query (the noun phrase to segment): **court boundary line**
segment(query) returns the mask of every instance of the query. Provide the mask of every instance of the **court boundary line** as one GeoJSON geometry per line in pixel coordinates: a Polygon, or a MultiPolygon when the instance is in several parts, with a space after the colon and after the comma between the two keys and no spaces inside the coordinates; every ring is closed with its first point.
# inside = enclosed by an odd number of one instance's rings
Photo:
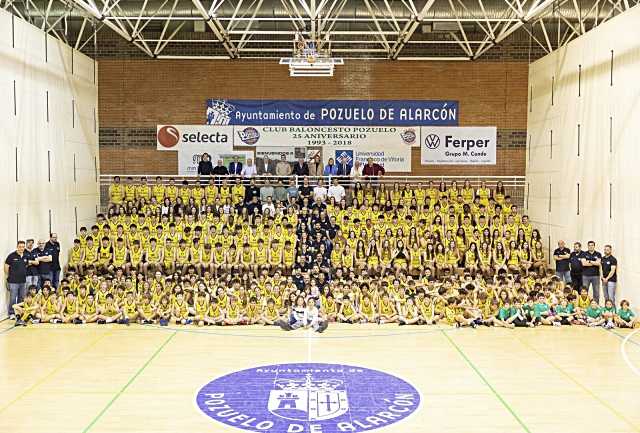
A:
{"type": "Polygon", "coordinates": [[[88,432],[108,410],[113,404],[126,390],[148,366],[176,335],[178,331],[176,331],[167,337],[164,341],[156,350],[128,381],[112,398],[106,405],[92,420],[82,431],[84,433],[88,432]]]}
{"type": "Polygon", "coordinates": [[[576,385],[606,408],[617,417],[633,428],[636,431],[640,432],[640,427],[636,425],[610,404],[588,388],[559,366],[553,361],[534,347],[517,336],[515,338],[522,344],[537,355],[576,385]]]}
{"type": "MultiPolygon", "coordinates": [[[[66,367],[79,356],[97,344],[101,340],[113,332],[113,330],[104,333],[70,357],[66,359],[56,367],[20,393],[16,397],[0,408],[0,414],[39,386],[43,384],[65,367],[66,367]]],[[[14,330],[15,328],[9,328],[14,330]]]]}
{"type": "Polygon", "coordinates": [[[524,430],[526,433],[531,433],[531,431],[521,418],[517,415],[515,411],[497,391],[464,352],[447,333],[442,330],[442,333],[459,354],[474,371],[476,374],[492,392],[495,396],[524,430]]]}

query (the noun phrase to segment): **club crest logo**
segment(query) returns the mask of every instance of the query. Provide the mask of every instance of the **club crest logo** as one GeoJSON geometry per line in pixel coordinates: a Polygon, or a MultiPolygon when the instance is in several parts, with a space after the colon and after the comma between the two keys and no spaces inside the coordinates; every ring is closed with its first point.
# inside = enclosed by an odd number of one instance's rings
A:
{"type": "Polygon", "coordinates": [[[425,146],[429,149],[437,149],[440,143],[440,139],[438,135],[434,134],[430,134],[425,137],[425,146]]]}
{"type": "Polygon", "coordinates": [[[205,415],[224,424],[253,432],[320,432],[324,433],[355,432],[364,432],[387,426],[402,420],[416,411],[420,404],[420,396],[417,390],[407,382],[384,372],[360,367],[337,364],[300,363],[271,365],[239,371],[216,379],[201,388],[196,397],[196,403],[205,415]]]}
{"type": "Polygon", "coordinates": [[[240,140],[244,143],[248,145],[255,145],[260,138],[260,134],[258,130],[252,127],[246,127],[241,131],[237,131],[240,140]]]}
{"type": "Polygon", "coordinates": [[[231,121],[231,113],[235,111],[236,107],[224,100],[209,100],[207,105],[207,124],[212,125],[229,125],[231,121]]]}
{"type": "Polygon", "coordinates": [[[406,130],[400,134],[401,138],[405,144],[409,145],[413,145],[415,143],[417,136],[416,131],[413,129],[408,129],[406,130]]]}

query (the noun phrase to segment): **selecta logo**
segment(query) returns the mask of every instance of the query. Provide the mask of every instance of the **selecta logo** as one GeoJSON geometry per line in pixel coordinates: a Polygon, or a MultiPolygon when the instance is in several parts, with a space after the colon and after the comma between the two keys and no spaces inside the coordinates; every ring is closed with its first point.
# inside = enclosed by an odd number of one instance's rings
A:
{"type": "Polygon", "coordinates": [[[215,379],[201,388],[196,397],[196,404],[205,415],[221,423],[251,432],[280,433],[319,433],[366,432],[401,421],[416,411],[420,404],[420,394],[411,384],[395,376],[379,371],[361,367],[336,364],[314,363],[296,363],[271,365],[238,371],[215,379]]]}
{"type": "Polygon", "coordinates": [[[171,148],[177,145],[180,139],[180,133],[176,127],[171,125],[167,125],[160,128],[157,133],[157,139],[159,144],[166,148],[171,148]]]}

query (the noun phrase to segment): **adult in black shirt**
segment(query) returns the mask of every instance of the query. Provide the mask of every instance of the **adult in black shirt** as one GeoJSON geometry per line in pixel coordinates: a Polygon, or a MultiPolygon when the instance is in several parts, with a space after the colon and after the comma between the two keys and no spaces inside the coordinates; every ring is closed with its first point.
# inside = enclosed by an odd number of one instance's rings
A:
{"type": "Polygon", "coordinates": [[[299,188],[299,196],[301,200],[304,200],[304,198],[310,199],[313,193],[313,187],[311,187],[309,183],[309,180],[306,176],[303,181],[303,186],[302,184],[299,188]]]}
{"type": "Polygon", "coordinates": [[[570,268],[570,275],[571,285],[573,289],[579,292],[582,286],[582,265],[581,260],[583,252],[581,249],[581,242],[575,242],[573,246],[573,250],[570,254],[569,262],[570,268]]]}
{"type": "Polygon", "coordinates": [[[605,245],[604,250],[604,255],[601,260],[602,270],[602,277],[603,289],[605,300],[611,300],[615,307],[616,303],[615,300],[617,281],[617,259],[612,254],[612,249],[611,245],[605,245]]]}
{"type": "Polygon", "coordinates": [[[252,177],[250,181],[250,185],[245,188],[245,202],[249,203],[249,202],[253,201],[254,196],[255,197],[259,197],[260,195],[260,189],[256,184],[256,180],[252,177]]]}
{"type": "Polygon", "coordinates": [[[200,184],[205,186],[208,182],[208,177],[213,173],[213,168],[210,155],[206,152],[202,154],[201,159],[198,164],[197,173],[200,178],[200,184]]]}
{"type": "Polygon", "coordinates": [[[600,269],[602,254],[595,250],[595,241],[588,241],[588,250],[583,252],[581,259],[583,269],[582,274],[582,278],[583,286],[587,288],[588,291],[591,286],[592,288],[593,298],[598,304],[600,299],[600,269]]]}
{"type": "Polygon", "coordinates": [[[46,243],[45,248],[49,250],[51,253],[52,260],[51,264],[52,272],[52,280],[51,280],[53,287],[58,288],[59,282],[60,272],[61,268],[59,260],[60,249],[60,245],[57,239],[57,233],[51,233],[49,241],[46,243]]]}
{"type": "Polygon", "coordinates": [[[208,176],[212,174],[213,170],[212,161],[211,163],[210,155],[206,152],[202,154],[201,159],[198,164],[197,174],[203,176],[208,176]]]}
{"type": "Polygon", "coordinates": [[[28,291],[29,286],[33,285],[38,286],[38,265],[39,263],[33,247],[34,247],[34,239],[27,239],[24,254],[28,261],[27,265],[26,287],[28,291]]]}
{"type": "Polygon", "coordinates": [[[28,259],[24,256],[25,246],[25,241],[18,241],[16,250],[7,256],[4,265],[4,273],[7,278],[7,286],[10,293],[8,301],[8,314],[11,319],[15,319],[13,305],[22,302],[26,293],[26,280],[28,259]]]}
{"type": "Polygon", "coordinates": [[[52,255],[52,251],[46,247],[44,240],[40,239],[38,242],[38,247],[34,251],[39,263],[38,266],[38,273],[39,277],[38,282],[38,286],[41,290],[44,284],[44,281],[47,280],[52,281],[53,277],[52,268],[53,270],[52,263],[53,260],[52,255]]]}
{"type": "Polygon", "coordinates": [[[564,241],[560,240],[558,243],[558,248],[554,249],[553,256],[556,263],[556,275],[567,285],[571,283],[570,270],[570,258],[571,252],[566,246],[564,241]]]}
{"type": "Polygon", "coordinates": [[[299,158],[298,162],[294,165],[293,169],[292,174],[298,176],[308,176],[309,174],[309,167],[307,163],[305,162],[303,158],[299,158]]]}
{"type": "MultiPolygon", "coordinates": [[[[229,171],[227,167],[223,165],[223,161],[222,159],[218,159],[217,164],[213,169],[212,171],[212,175],[217,176],[227,176],[229,175],[229,171]]],[[[220,178],[216,178],[216,185],[220,186],[222,182],[220,178]]]]}

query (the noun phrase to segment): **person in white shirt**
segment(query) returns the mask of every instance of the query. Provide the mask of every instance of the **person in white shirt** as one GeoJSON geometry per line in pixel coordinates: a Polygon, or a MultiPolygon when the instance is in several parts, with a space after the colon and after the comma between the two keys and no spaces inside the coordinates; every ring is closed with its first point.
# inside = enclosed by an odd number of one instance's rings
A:
{"type": "Polygon", "coordinates": [[[266,200],[267,201],[262,204],[262,213],[264,214],[266,210],[269,210],[269,215],[271,216],[275,215],[275,207],[273,203],[272,198],[271,196],[268,196],[266,200]]]}
{"type": "Polygon", "coordinates": [[[351,167],[350,177],[354,179],[357,179],[362,177],[363,169],[364,168],[361,162],[357,160],[356,160],[352,168],[351,167]]]}
{"type": "Polygon", "coordinates": [[[244,177],[251,177],[256,175],[257,173],[257,169],[255,165],[253,164],[253,160],[250,158],[247,159],[247,164],[242,168],[241,175],[244,177]]]}
{"type": "Polygon", "coordinates": [[[321,178],[318,180],[318,184],[313,190],[313,195],[315,199],[319,199],[323,202],[326,200],[328,192],[327,188],[323,185],[323,181],[321,178]]]}
{"type": "Polygon", "coordinates": [[[333,197],[335,201],[336,204],[340,202],[345,196],[346,195],[345,188],[341,185],[339,183],[337,178],[334,178],[333,181],[332,185],[328,188],[328,197],[333,197]]]}
{"type": "Polygon", "coordinates": [[[298,296],[295,302],[295,306],[292,307],[288,322],[282,320],[277,323],[283,330],[289,331],[301,328],[306,329],[312,328],[315,331],[321,333],[328,328],[328,322],[320,319],[319,311],[316,306],[314,299],[310,298],[306,301],[306,309],[305,306],[305,301],[303,296],[298,296]]]}

